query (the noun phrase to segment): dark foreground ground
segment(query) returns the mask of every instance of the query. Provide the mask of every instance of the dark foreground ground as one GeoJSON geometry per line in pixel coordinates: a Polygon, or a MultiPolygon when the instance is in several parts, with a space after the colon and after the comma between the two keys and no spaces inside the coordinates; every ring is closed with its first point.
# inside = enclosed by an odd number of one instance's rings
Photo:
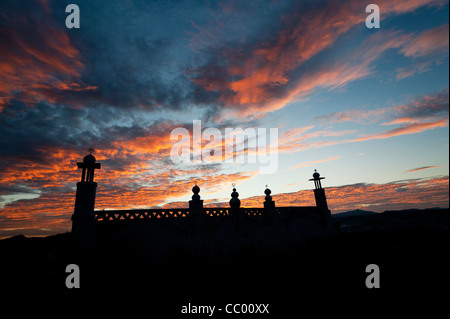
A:
{"type": "Polygon", "coordinates": [[[341,231],[328,240],[293,246],[279,252],[263,253],[244,250],[225,262],[206,256],[193,258],[177,251],[171,252],[165,260],[152,265],[127,241],[107,241],[98,243],[88,251],[81,252],[75,248],[70,233],[40,238],[27,238],[19,236],[0,241],[1,264],[0,269],[2,306],[6,306],[8,297],[27,305],[28,300],[38,301],[47,312],[52,311],[61,299],[73,312],[87,308],[99,310],[103,314],[120,309],[128,311],[145,311],[144,318],[207,318],[208,314],[181,314],[182,307],[189,305],[213,305],[217,308],[212,318],[241,318],[303,318],[343,315],[347,317],[359,317],[416,314],[420,311],[429,318],[434,318],[437,312],[447,308],[449,283],[449,209],[436,211],[391,212],[383,217],[362,215],[334,218],[341,231]],[[269,314],[226,314],[226,304],[268,304],[269,314]],[[80,289],[68,289],[64,283],[68,275],[65,271],[67,264],[77,264],[80,269],[80,289]],[[368,289],[364,283],[368,275],[365,271],[368,264],[377,264],[380,269],[380,289],[368,289]]]}

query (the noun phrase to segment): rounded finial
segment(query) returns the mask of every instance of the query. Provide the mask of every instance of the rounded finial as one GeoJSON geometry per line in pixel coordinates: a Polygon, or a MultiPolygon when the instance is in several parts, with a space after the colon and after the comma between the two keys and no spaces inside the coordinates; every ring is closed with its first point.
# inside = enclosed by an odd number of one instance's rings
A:
{"type": "Polygon", "coordinates": [[[316,179],[318,179],[320,176],[321,175],[317,172],[316,168],[314,171],[316,172],[313,174],[313,178],[316,179]]]}
{"type": "Polygon", "coordinates": [[[198,185],[196,185],[192,188],[192,192],[195,194],[198,194],[200,191],[200,189],[198,185]]]}
{"type": "Polygon", "coordinates": [[[266,188],[264,192],[266,195],[265,200],[268,202],[270,202],[272,199],[271,195],[270,197],[271,191],[268,187],[268,185],[266,185],[266,188]]]}
{"type": "Polygon", "coordinates": [[[83,160],[84,163],[89,165],[90,164],[94,164],[96,162],[96,158],[91,154],[89,154],[85,156],[83,160]]]}
{"type": "Polygon", "coordinates": [[[200,195],[197,194],[200,192],[200,188],[195,184],[196,185],[192,188],[192,192],[195,194],[192,196],[192,200],[200,200],[200,195]]]}
{"type": "MultiPolygon", "coordinates": [[[[238,199],[239,194],[236,190],[236,188],[233,188],[233,192],[231,193],[231,197],[232,197],[229,202],[231,208],[234,209],[239,208],[240,206],[240,202],[239,197],[238,199]]],[[[234,187],[234,182],[233,185],[234,187]]]]}

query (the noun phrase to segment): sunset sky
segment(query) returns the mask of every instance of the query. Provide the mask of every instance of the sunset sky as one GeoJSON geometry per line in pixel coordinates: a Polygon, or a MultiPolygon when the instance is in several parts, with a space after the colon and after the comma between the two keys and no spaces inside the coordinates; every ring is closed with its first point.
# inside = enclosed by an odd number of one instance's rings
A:
{"type": "Polygon", "coordinates": [[[0,0],[0,238],[20,234],[32,236],[70,231],[76,186],[81,174],[76,165],[87,153],[91,145],[103,169],[96,171],[97,191],[96,209],[127,209],[169,205],[186,207],[195,183],[199,184],[205,204],[228,202],[234,182],[244,205],[262,207],[265,185],[269,186],[277,205],[314,205],[312,183],[308,181],[315,169],[322,174],[332,214],[358,208],[380,212],[389,209],[449,207],[449,2],[444,0],[310,1],[296,0],[162,1],[114,0],[106,1],[0,0]],[[169,138],[174,128],[185,128],[192,134],[194,120],[201,120],[202,128],[216,128],[222,132],[227,128],[278,128],[278,168],[275,174],[260,174],[258,163],[174,163],[169,156],[175,142],[169,138]],[[381,11],[381,29],[367,29],[365,7],[375,2],[381,11]],[[71,2],[80,7],[80,29],[66,29],[66,6],[71,2]]]}

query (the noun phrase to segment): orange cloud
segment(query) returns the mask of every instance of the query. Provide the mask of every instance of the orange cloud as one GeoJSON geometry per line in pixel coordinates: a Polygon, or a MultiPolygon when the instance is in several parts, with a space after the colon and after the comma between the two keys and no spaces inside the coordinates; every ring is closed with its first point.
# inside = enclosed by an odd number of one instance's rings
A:
{"type": "Polygon", "coordinates": [[[339,144],[345,141],[327,141],[323,140],[319,141],[310,140],[319,137],[338,137],[354,133],[354,130],[334,131],[321,130],[313,132],[307,132],[315,127],[312,124],[311,126],[296,128],[287,131],[280,135],[278,149],[279,153],[293,153],[306,150],[313,149],[339,144]]]}
{"type": "Polygon", "coordinates": [[[414,11],[419,8],[425,6],[442,6],[449,2],[446,0],[401,0],[393,2],[388,0],[382,0],[377,2],[379,5],[381,10],[386,10],[393,13],[400,14],[414,11]]]}
{"type": "MultiPolygon", "coordinates": [[[[412,36],[388,31],[377,32],[350,55],[342,60],[327,62],[325,67],[310,67],[311,71],[294,75],[306,62],[332,46],[338,38],[355,26],[364,23],[365,15],[360,12],[364,12],[365,4],[355,0],[344,2],[330,2],[324,7],[310,9],[306,12],[294,12],[282,20],[282,27],[275,36],[262,43],[253,45],[251,50],[239,49],[239,54],[234,55],[224,48],[223,61],[229,61],[227,66],[209,65],[199,70],[198,75],[191,81],[209,91],[218,92],[220,102],[242,114],[257,117],[266,112],[276,111],[289,103],[307,95],[317,88],[335,89],[346,85],[351,82],[368,76],[372,71],[370,66],[384,51],[410,44],[412,36]]],[[[378,4],[383,12],[384,17],[389,14],[399,14],[413,11],[425,5],[436,6],[444,4],[445,0],[427,0],[399,1],[394,4],[390,1],[381,0],[378,4]]],[[[423,34],[423,38],[430,38],[432,33],[423,34]]]]}
{"type": "Polygon", "coordinates": [[[383,132],[374,134],[359,138],[348,141],[349,142],[358,142],[376,139],[383,139],[402,135],[413,134],[423,132],[427,130],[444,127],[447,127],[449,123],[447,119],[443,119],[433,122],[428,122],[414,123],[410,124],[383,132]]]}
{"type": "Polygon", "coordinates": [[[238,80],[228,81],[215,81],[201,76],[192,81],[210,91],[218,91],[222,92],[220,99],[228,105],[234,106],[245,105],[247,114],[276,110],[283,107],[293,97],[284,95],[279,96],[275,93],[278,87],[283,87],[291,81],[287,74],[300,66],[305,62],[326,48],[330,47],[340,35],[346,32],[354,25],[363,21],[363,17],[356,14],[358,4],[352,3],[344,6],[334,3],[330,3],[327,8],[316,9],[308,14],[299,16],[295,14],[288,18],[285,29],[280,30],[274,43],[270,44],[264,43],[243,59],[239,56],[229,68],[231,77],[239,78],[238,80]],[[328,14],[331,10],[335,14],[328,14]],[[342,23],[343,19],[347,23],[342,23]]]}
{"type": "Polygon", "coordinates": [[[349,121],[358,123],[375,122],[388,118],[395,118],[392,120],[381,125],[388,125],[410,123],[417,123],[426,120],[435,120],[449,117],[448,116],[448,88],[440,92],[431,94],[427,94],[416,97],[411,103],[396,105],[391,107],[387,107],[371,110],[355,110],[333,113],[315,118],[326,123],[335,123],[349,121]]]}
{"type": "MultiPolygon", "coordinates": [[[[82,83],[80,73],[85,66],[81,61],[81,55],[78,49],[74,47],[64,29],[56,28],[50,23],[40,23],[37,29],[32,17],[22,16],[21,21],[21,28],[16,27],[0,29],[0,40],[3,44],[0,48],[0,54],[2,58],[0,62],[0,112],[12,99],[16,98],[30,105],[42,101],[53,103],[64,96],[59,91],[66,91],[95,90],[96,87],[82,83]]],[[[47,21],[53,21],[47,1],[42,1],[47,21]]],[[[7,17],[7,19],[15,19],[15,17],[7,17]]]]}
{"type": "Polygon", "coordinates": [[[392,112],[392,108],[380,108],[382,109],[366,110],[358,110],[358,109],[340,112],[330,113],[332,114],[317,117],[316,120],[325,123],[333,123],[348,122],[365,123],[376,122],[383,116],[387,113],[392,112]]]}
{"type": "Polygon", "coordinates": [[[400,50],[406,56],[414,57],[414,58],[448,52],[449,48],[449,25],[447,24],[423,32],[412,40],[400,50]]]}
{"type": "Polygon", "coordinates": [[[407,169],[406,173],[414,172],[423,170],[428,169],[442,167],[440,166],[426,166],[422,167],[408,170],[407,169]]]}

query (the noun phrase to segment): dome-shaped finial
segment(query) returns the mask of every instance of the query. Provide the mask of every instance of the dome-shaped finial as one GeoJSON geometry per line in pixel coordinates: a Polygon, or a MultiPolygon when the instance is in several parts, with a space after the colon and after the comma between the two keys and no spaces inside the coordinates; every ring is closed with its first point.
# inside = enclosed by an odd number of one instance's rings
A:
{"type": "Polygon", "coordinates": [[[315,172],[313,175],[314,180],[315,179],[319,179],[320,175],[315,168],[314,172],[315,172]]]}
{"type": "Polygon", "coordinates": [[[95,164],[96,160],[96,158],[91,154],[89,154],[85,156],[83,160],[84,164],[86,164],[90,165],[95,164]]]}
{"type": "Polygon", "coordinates": [[[230,201],[229,202],[230,206],[232,209],[236,209],[240,207],[239,193],[237,192],[235,187],[235,183],[233,183],[233,192],[231,193],[231,197],[232,197],[230,201]]]}
{"type": "Polygon", "coordinates": [[[326,178],[324,177],[320,177],[320,174],[316,171],[318,170],[314,170],[315,172],[313,174],[313,178],[308,180],[310,181],[314,181],[316,189],[320,189],[322,188],[321,184],[321,180],[326,178]]]}
{"type": "Polygon", "coordinates": [[[192,192],[195,194],[192,196],[192,200],[200,200],[200,195],[198,195],[200,191],[199,185],[198,187],[196,183],[195,185],[192,189],[192,192]]]}
{"type": "Polygon", "coordinates": [[[234,183],[232,183],[233,189],[232,188],[233,193],[232,191],[231,197],[236,198],[240,195],[237,193],[235,186],[237,185],[234,183]]]}
{"type": "Polygon", "coordinates": [[[266,188],[264,192],[266,194],[265,199],[268,202],[272,201],[272,196],[270,196],[271,192],[271,191],[269,188],[268,189],[266,184],[266,188]]]}
{"type": "Polygon", "coordinates": [[[94,152],[94,148],[92,147],[90,147],[88,148],[89,154],[84,157],[83,162],[88,165],[91,165],[95,163],[96,162],[96,158],[92,155],[92,152],[94,152]]]}

